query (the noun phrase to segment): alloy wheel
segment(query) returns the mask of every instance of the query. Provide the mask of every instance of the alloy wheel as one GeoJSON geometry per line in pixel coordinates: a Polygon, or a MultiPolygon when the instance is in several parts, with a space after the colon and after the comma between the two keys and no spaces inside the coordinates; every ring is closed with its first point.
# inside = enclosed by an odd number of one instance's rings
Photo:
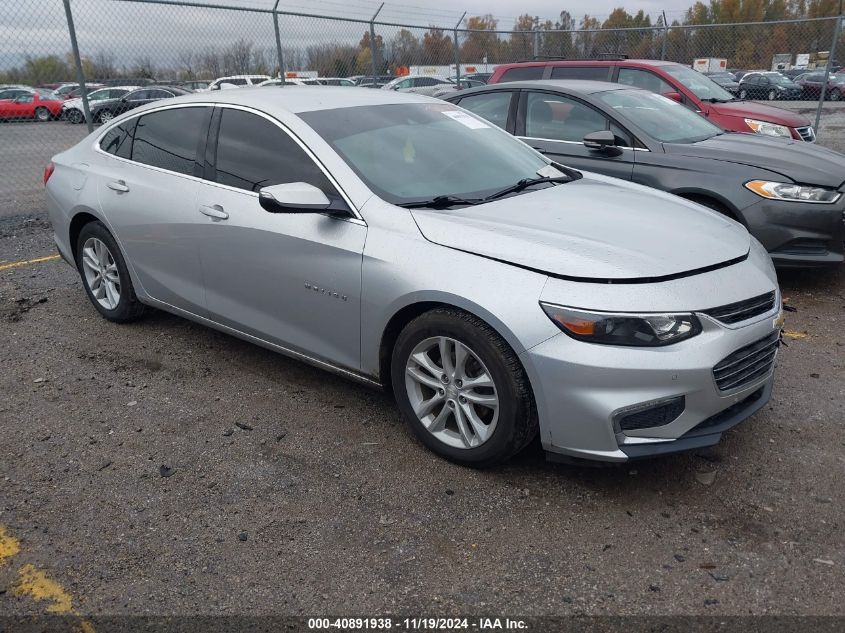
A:
{"type": "Polygon", "coordinates": [[[49,120],[51,115],[48,109],[40,107],[35,110],[35,115],[38,120],[43,122],[49,120]]]}
{"type": "Polygon", "coordinates": [[[101,306],[109,310],[114,310],[120,301],[121,291],[120,277],[114,257],[105,243],[97,238],[91,237],[84,243],[82,253],[82,265],[86,283],[92,294],[101,306]]]}
{"type": "Polygon", "coordinates": [[[744,90],[740,90],[739,95],[740,99],[746,99],[748,95],[746,90],[742,89],[744,90]]]}
{"type": "Polygon", "coordinates": [[[500,405],[497,389],[492,375],[478,355],[466,345],[455,339],[440,336],[428,338],[422,341],[414,348],[407,361],[405,371],[405,385],[411,406],[418,419],[426,430],[446,445],[463,449],[475,448],[482,445],[493,435],[498,421],[500,405]]]}
{"type": "Polygon", "coordinates": [[[78,109],[72,109],[68,112],[67,117],[68,121],[73,124],[80,124],[83,120],[83,115],[78,109]]]}
{"type": "Polygon", "coordinates": [[[775,100],[776,94],[774,90],[770,90],[768,93],[767,98],[768,96],[768,100],[772,101],[775,100]]]}
{"type": "Polygon", "coordinates": [[[99,118],[100,122],[104,124],[107,123],[114,118],[114,114],[108,110],[104,110],[99,114],[99,118]]]}

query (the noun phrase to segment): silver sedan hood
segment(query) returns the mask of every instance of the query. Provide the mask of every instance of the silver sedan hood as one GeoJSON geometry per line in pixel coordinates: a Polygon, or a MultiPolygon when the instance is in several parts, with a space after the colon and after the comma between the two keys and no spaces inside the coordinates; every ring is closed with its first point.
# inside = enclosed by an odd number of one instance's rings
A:
{"type": "Polygon", "coordinates": [[[583,179],[477,206],[444,211],[417,209],[411,212],[425,238],[437,244],[564,278],[613,282],[656,281],[688,275],[729,265],[747,257],[751,237],[741,225],[714,212],[670,194],[594,174],[586,174],[583,179]]]}

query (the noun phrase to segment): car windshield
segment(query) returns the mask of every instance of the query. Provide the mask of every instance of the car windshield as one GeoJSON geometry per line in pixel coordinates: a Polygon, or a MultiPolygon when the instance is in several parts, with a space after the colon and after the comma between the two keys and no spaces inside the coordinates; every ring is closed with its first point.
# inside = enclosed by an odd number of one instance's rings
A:
{"type": "Polygon", "coordinates": [[[36,91],[42,99],[48,100],[52,99],[56,99],[58,98],[55,92],[51,90],[45,89],[36,89],[36,91]]]}
{"type": "Polygon", "coordinates": [[[298,115],[328,143],[373,191],[383,199],[394,204],[412,204],[444,196],[454,196],[462,198],[481,198],[526,179],[535,178],[548,163],[539,154],[498,128],[447,103],[407,103],[352,107],[305,112],[298,115]]]}
{"type": "Polygon", "coordinates": [[[612,108],[619,117],[625,119],[641,129],[647,134],[658,141],[670,143],[691,143],[707,139],[722,133],[722,130],[702,117],[676,102],[663,96],[644,90],[615,90],[595,94],[599,99],[612,108]]]}
{"type": "Polygon", "coordinates": [[[731,81],[734,81],[734,77],[726,72],[720,72],[718,73],[713,73],[707,76],[713,79],[719,79],[731,81]]]}
{"type": "Polygon", "coordinates": [[[830,75],[829,80],[834,83],[845,83],[845,75],[830,75]]]}
{"type": "Polygon", "coordinates": [[[780,74],[771,74],[767,75],[771,83],[785,85],[794,83],[787,77],[780,74]]]}
{"type": "Polygon", "coordinates": [[[661,67],[665,72],[674,78],[701,100],[710,100],[729,101],[734,99],[735,97],[708,77],[690,68],[679,65],[668,65],[661,67]]]}
{"type": "Polygon", "coordinates": [[[105,89],[96,90],[88,94],[89,101],[93,101],[105,99],[109,97],[112,90],[107,88],[105,89]]]}

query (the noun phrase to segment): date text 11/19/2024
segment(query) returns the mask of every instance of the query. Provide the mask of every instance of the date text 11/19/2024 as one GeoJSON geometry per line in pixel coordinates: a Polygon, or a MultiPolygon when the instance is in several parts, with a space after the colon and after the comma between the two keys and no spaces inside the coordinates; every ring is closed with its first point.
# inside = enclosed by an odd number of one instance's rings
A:
{"type": "Polygon", "coordinates": [[[519,619],[492,617],[462,618],[418,617],[401,618],[381,617],[359,618],[353,617],[349,618],[345,617],[329,618],[308,618],[308,626],[309,630],[332,630],[347,631],[370,630],[427,631],[448,631],[469,630],[484,631],[507,630],[528,630],[528,625],[526,621],[519,619]]]}

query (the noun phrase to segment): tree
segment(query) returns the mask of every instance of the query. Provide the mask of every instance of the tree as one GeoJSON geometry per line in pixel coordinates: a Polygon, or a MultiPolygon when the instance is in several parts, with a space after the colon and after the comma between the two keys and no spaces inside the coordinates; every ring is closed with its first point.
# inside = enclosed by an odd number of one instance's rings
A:
{"type": "Polygon", "coordinates": [[[498,24],[497,20],[490,14],[482,16],[472,16],[466,20],[466,38],[461,48],[461,58],[463,62],[481,63],[486,62],[493,63],[501,61],[503,47],[496,31],[498,24]]]}
{"type": "Polygon", "coordinates": [[[452,38],[445,34],[444,30],[433,26],[423,35],[422,51],[424,63],[432,65],[444,65],[454,63],[454,46],[452,38]]]}
{"type": "Polygon", "coordinates": [[[394,66],[409,66],[422,63],[422,50],[419,40],[411,32],[406,29],[401,29],[390,43],[391,52],[389,62],[394,66]]]}

